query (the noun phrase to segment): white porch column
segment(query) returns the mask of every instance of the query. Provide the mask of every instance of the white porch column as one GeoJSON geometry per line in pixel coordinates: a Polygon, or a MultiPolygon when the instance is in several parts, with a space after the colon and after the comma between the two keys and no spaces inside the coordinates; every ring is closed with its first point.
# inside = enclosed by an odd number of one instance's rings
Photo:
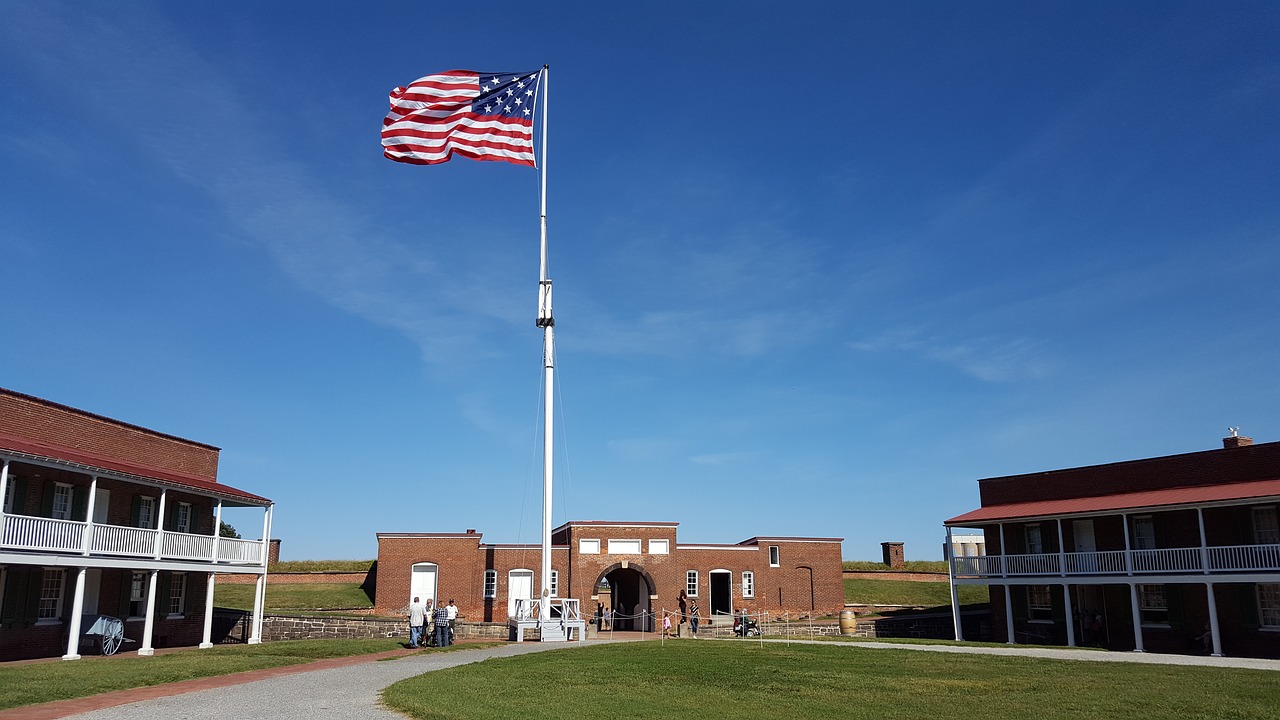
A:
{"type": "Polygon", "coordinates": [[[198,648],[205,649],[213,647],[213,643],[211,641],[212,619],[214,604],[214,594],[216,573],[210,572],[208,576],[202,641],[198,648]]]}
{"type": "MultiPolygon", "coordinates": [[[[1002,577],[1008,578],[1007,563],[1007,549],[1004,524],[1000,523],[998,526],[999,530],[1000,544],[1001,551],[1000,555],[1001,571],[1002,577]]],[[[1008,587],[1006,584],[1006,595],[1008,592],[1008,587]]]]}
{"type": "MultiPolygon", "coordinates": [[[[1199,528],[1200,540],[1200,555],[1203,574],[1209,574],[1210,570],[1209,565],[1206,534],[1202,508],[1197,508],[1197,516],[1199,528]]],[[[1210,589],[1213,585],[1209,585],[1210,589]]]]}
{"type": "Polygon", "coordinates": [[[87,568],[79,567],[77,573],[71,613],[68,626],[68,639],[66,655],[62,656],[62,660],[77,660],[82,657],[78,652],[80,637],[82,616],[84,604],[84,596],[87,568]]]}
{"type": "Polygon", "coordinates": [[[142,644],[137,653],[141,656],[154,656],[154,650],[152,646],[155,617],[155,609],[158,578],[158,570],[151,570],[150,572],[146,611],[144,622],[144,630],[142,644]]]}
{"type": "Polygon", "coordinates": [[[159,505],[155,526],[157,530],[155,545],[154,555],[157,560],[161,558],[163,543],[163,537],[165,530],[165,519],[167,488],[162,488],[160,496],[159,505]]]}
{"type": "Polygon", "coordinates": [[[1065,615],[1068,647],[1076,647],[1074,613],[1069,584],[1062,584],[1064,599],[1065,615]]]}
{"type": "Polygon", "coordinates": [[[1004,586],[1005,614],[1007,637],[1007,644],[1016,644],[1013,615],[1011,593],[1010,586],[1006,583],[1004,586]]]}
{"type": "Polygon", "coordinates": [[[218,498],[215,513],[215,518],[212,549],[212,556],[211,561],[215,563],[218,561],[218,554],[220,542],[221,532],[223,502],[221,498],[218,498]]]}
{"type": "Polygon", "coordinates": [[[260,551],[260,564],[264,566],[268,565],[270,533],[271,529],[273,503],[265,508],[263,532],[260,551]]]}
{"type": "Polygon", "coordinates": [[[1141,614],[1138,593],[1136,584],[1130,583],[1129,585],[1131,593],[1131,609],[1133,622],[1135,641],[1135,652],[1145,652],[1141,627],[1141,614]]]}
{"type": "Polygon", "coordinates": [[[1060,569],[1060,576],[1065,577],[1067,573],[1065,558],[1065,553],[1064,536],[1062,528],[1062,519],[1057,517],[1057,532],[1059,549],[1058,553],[1060,569]]]}
{"type": "Polygon", "coordinates": [[[93,519],[96,507],[96,491],[98,479],[98,475],[93,475],[91,481],[86,509],[86,526],[82,548],[82,554],[87,556],[91,553],[92,543],[92,539],[94,532],[94,524],[93,519]]]}
{"type": "Polygon", "coordinates": [[[265,574],[259,576],[256,582],[255,589],[255,598],[253,608],[253,616],[251,620],[251,637],[248,639],[247,644],[257,644],[261,643],[261,618],[264,601],[265,587],[265,574]]]}
{"type": "Polygon", "coordinates": [[[1130,528],[1127,514],[1122,514],[1122,523],[1124,531],[1125,552],[1124,554],[1126,574],[1132,576],[1133,574],[1131,551],[1130,528]]]}
{"type": "Polygon", "coordinates": [[[1212,656],[1217,657],[1223,656],[1218,618],[1214,585],[1213,583],[1206,583],[1208,611],[1212,644],[1212,656]]]}
{"type": "Polygon", "coordinates": [[[963,640],[963,635],[957,586],[954,577],[952,540],[953,532],[951,527],[946,527],[946,536],[945,554],[947,562],[955,638],[958,642],[963,640]]]}
{"type": "Polygon", "coordinates": [[[5,459],[0,467],[0,530],[3,526],[3,517],[4,513],[3,500],[8,491],[9,475],[9,460],[5,459]]]}

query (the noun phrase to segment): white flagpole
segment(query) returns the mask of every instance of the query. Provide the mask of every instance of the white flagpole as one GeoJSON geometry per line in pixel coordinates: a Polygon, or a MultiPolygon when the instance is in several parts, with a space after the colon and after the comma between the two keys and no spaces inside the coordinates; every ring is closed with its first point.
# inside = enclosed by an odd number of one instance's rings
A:
{"type": "Polygon", "coordinates": [[[544,329],[544,372],[545,376],[544,421],[544,469],[541,556],[541,596],[539,619],[544,625],[550,618],[551,537],[552,527],[553,434],[554,378],[554,320],[552,312],[552,285],[548,275],[546,191],[547,184],[548,86],[549,66],[544,65],[541,78],[542,92],[542,144],[540,211],[540,266],[538,326],[544,329]]]}

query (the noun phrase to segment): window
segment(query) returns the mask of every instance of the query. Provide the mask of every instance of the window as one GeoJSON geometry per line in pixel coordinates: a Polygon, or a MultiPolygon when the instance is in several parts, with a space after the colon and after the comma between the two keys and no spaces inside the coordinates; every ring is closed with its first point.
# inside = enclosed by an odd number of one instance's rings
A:
{"type": "Polygon", "coordinates": [[[1145,516],[1135,516],[1133,519],[1134,541],[1133,548],[1139,550],[1156,549],[1154,521],[1151,515],[1145,516]]]}
{"type": "Polygon", "coordinates": [[[183,616],[185,608],[187,577],[186,573],[173,573],[171,576],[168,615],[171,618],[183,616]]]}
{"type": "Polygon", "coordinates": [[[145,610],[147,583],[147,577],[146,573],[140,572],[134,572],[131,577],[129,605],[129,617],[134,618],[140,618],[144,616],[145,610]]]}
{"type": "Polygon", "coordinates": [[[491,569],[492,570],[486,570],[484,576],[484,598],[492,598],[496,597],[497,572],[491,569]]]}
{"type": "Polygon", "coordinates": [[[1260,544],[1280,544],[1280,523],[1277,518],[1276,506],[1254,507],[1252,511],[1255,543],[1260,544]]]}
{"type": "Polygon", "coordinates": [[[664,555],[669,554],[669,541],[665,539],[651,539],[649,542],[649,554],[664,555]]]}
{"type": "Polygon", "coordinates": [[[772,545],[768,547],[769,557],[769,563],[771,567],[780,567],[780,559],[779,546],[772,545]]]}
{"type": "Polygon", "coordinates": [[[1139,598],[1141,620],[1143,624],[1167,625],[1168,621],[1168,607],[1165,586],[1161,585],[1138,585],[1137,590],[1139,598]]]}
{"type": "Polygon", "coordinates": [[[12,513],[13,511],[16,480],[16,476],[10,474],[5,488],[3,500],[3,512],[8,513],[12,513]]]}
{"type": "Polygon", "coordinates": [[[44,569],[37,618],[37,622],[54,622],[59,619],[61,611],[63,587],[66,572],[62,569],[44,569]]]}
{"type": "Polygon", "coordinates": [[[1027,587],[1027,597],[1028,619],[1032,622],[1052,622],[1052,595],[1050,585],[1032,585],[1027,587]]]}
{"type": "Polygon", "coordinates": [[[608,550],[609,554],[641,554],[641,541],[637,539],[635,540],[622,540],[610,539],[608,542],[608,550]]]}
{"type": "Polygon", "coordinates": [[[698,573],[696,570],[688,570],[686,578],[686,595],[689,597],[697,597],[699,584],[698,573]]]}
{"type": "Polygon", "coordinates": [[[581,539],[579,545],[579,550],[580,554],[600,554],[600,539],[581,539]]]}
{"type": "Polygon", "coordinates": [[[1266,628],[1280,629],[1280,583],[1265,583],[1257,585],[1257,593],[1260,625],[1266,628]]]}
{"type": "Polygon", "coordinates": [[[1038,524],[1029,524],[1024,527],[1024,534],[1026,550],[1026,554],[1042,554],[1044,550],[1041,531],[1041,526],[1038,524]]]}
{"type": "Polygon", "coordinates": [[[183,503],[179,502],[176,507],[175,526],[175,531],[183,533],[191,533],[191,527],[192,507],[190,503],[183,503]]]}
{"type": "Polygon", "coordinates": [[[137,527],[147,529],[154,529],[155,525],[155,499],[151,497],[139,497],[138,510],[138,523],[137,527]]]}
{"type": "Polygon", "coordinates": [[[754,598],[754,573],[751,571],[744,571],[742,574],[742,597],[745,599],[750,599],[754,598]]]}
{"type": "Polygon", "coordinates": [[[550,574],[550,583],[549,588],[551,597],[558,597],[558,584],[559,574],[557,570],[552,570],[550,574]]]}
{"type": "Polygon", "coordinates": [[[54,519],[67,520],[71,520],[72,494],[72,486],[67,484],[59,483],[55,483],[51,517],[54,519]]]}

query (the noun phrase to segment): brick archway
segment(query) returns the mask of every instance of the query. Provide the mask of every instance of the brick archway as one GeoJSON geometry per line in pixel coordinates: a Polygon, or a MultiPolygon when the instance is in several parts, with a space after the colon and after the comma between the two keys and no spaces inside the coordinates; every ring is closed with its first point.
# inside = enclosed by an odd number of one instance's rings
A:
{"type": "Polygon", "coordinates": [[[613,628],[623,630],[645,630],[652,631],[654,629],[652,599],[657,594],[656,583],[653,578],[642,566],[629,562],[613,564],[600,572],[593,587],[598,587],[602,581],[608,581],[609,589],[609,608],[616,619],[613,628]]]}

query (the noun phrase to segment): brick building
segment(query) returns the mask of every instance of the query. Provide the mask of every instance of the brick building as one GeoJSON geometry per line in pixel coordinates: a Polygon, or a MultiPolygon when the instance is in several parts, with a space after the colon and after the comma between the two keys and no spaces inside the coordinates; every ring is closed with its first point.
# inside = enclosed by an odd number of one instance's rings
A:
{"type": "MultiPolygon", "coordinates": [[[[261,591],[266,570],[264,542],[217,537],[222,507],[263,507],[265,529],[269,527],[272,507],[268,499],[217,482],[219,448],[143,428],[16,392],[0,390],[0,618],[0,661],[51,656],[78,659],[82,635],[103,615],[123,620],[126,648],[148,656],[158,647],[210,644],[214,577],[225,572],[257,574],[261,591]]],[[[254,642],[260,637],[260,601],[254,624],[254,642]]]]}
{"type": "Polygon", "coordinates": [[[945,521],[949,536],[954,528],[981,528],[985,535],[986,557],[950,557],[953,585],[984,584],[990,587],[993,634],[1003,642],[1102,646],[1110,649],[1280,658],[1280,525],[1276,519],[1280,496],[1280,443],[1257,444],[1233,434],[1219,450],[980,480],[981,508],[945,521]]]}
{"type": "MultiPolygon", "coordinates": [[[[598,601],[622,617],[677,609],[680,591],[697,600],[703,617],[745,611],[837,613],[844,607],[841,538],[756,537],[734,544],[680,544],[677,539],[678,522],[573,521],[552,531],[552,596],[580,599],[586,615],[594,612],[598,601]]],[[[384,615],[401,611],[413,596],[455,600],[463,616],[475,621],[507,622],[517,599],[535,597],[541,585],[539,545],[485,544],[480,534],[471,529],[464,533],[379,533],[375,606],[384,615]]],[[[617,629],[640,629],[638,621],[623,621],[617,629]]]]}

